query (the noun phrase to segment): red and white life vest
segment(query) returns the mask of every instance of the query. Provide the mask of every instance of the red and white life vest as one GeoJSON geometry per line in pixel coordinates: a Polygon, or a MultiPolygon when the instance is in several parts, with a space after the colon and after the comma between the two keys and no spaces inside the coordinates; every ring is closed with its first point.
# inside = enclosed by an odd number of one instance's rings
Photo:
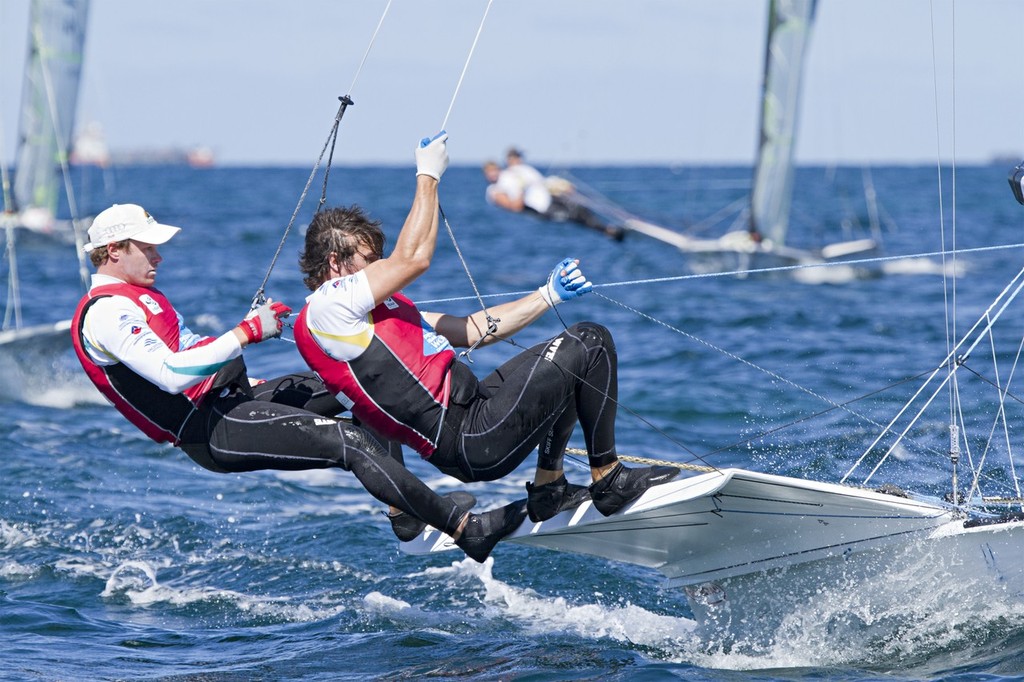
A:
{"type": "MultiPolygon", "coordinates": [[[[103,395],[130,421],[149,437],[158,442],[171,442],[177,446],[184,423],[210,391],[218,375],[212,375],[179,394],[171,394],[136,373],[120,362],[105,366],[96,364],[85,351],[82,335],[82,327],[86,312],[92,304],[101,298],[114,295],[128,298],[135,302],[145,314],[147,323],[156,335],[173,351],[180,351],[178,316],[169,300],[158,290],[125,283],[97,286],[80,300],[72,321],[71,332],[75,351],[88,377],[103,395]]],[[[212,342],[214,337],[202,340],[199,345],[212,342]]]]}
{"type": "Polygon", "coordinates": [[[352,361],[340,361],[329,356],[318,343],[307,323],[308,303],[299,314],[294,330],[294,338],[300,354],[344,405],[350,408],[354,416],[386,438],[399,441],[413,448],[425,458],[430,456],[437,447],[451,391],[450,369],[455,359],[455,351],[428,326],[411,300],[397,293],[369,312],[372,339],[365,350],[352,361]]]}

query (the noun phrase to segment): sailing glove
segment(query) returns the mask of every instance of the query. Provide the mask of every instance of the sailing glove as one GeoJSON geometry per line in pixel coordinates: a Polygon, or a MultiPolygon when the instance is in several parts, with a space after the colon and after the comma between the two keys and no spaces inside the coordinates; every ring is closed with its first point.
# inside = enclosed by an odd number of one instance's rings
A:
{"type": "Polygon", "coordinates": [[[251,311],[238,326],[247,339],[249,344],[258,343],[265,340],[279,336],[282,332],[283,326],[283,319],[289,316],[293,310],[282,302],[275,302],[269,298],[265,303],[251,311]]]}
{"type": "Polygon", "coordinates": [[[415,151],[417,170],[417,175],[427,175],[439,181],[449,162],[446,146],[447,134],[444,130],[432,138],[423,138],[415,151]]]}
{"type": "Polygon", "coordinates": [[[593,284],[588,281],[578,266],[579,260],[574,258],[566,258],[559,263],[551,273],[546,283],[538,291],[546,303],[552,308],[561,302],[582,296],[593,290],[593,284]]]}

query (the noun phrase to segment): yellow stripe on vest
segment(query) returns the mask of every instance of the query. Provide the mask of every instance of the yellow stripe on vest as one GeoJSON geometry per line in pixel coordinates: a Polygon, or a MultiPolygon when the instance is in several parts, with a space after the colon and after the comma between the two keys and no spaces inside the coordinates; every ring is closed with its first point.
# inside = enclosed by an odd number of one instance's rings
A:
{"type": "Polygon", "coordinates": [[[348,335],[332,334],[310,327],[310,332],[315,336],[334,341],[350,344],[364,349],[368,347],[373,337],[372,327],[369,327],[363,331],[355,334],[348,335]]]}

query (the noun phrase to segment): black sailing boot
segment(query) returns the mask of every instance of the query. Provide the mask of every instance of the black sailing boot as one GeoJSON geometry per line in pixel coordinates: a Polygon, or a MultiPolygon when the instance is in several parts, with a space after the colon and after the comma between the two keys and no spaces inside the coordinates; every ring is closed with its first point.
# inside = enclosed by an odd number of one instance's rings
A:
{"type": "Polygon", "coordinates": [[[590,498],[590,492],[587,487],[568,483],[563,473],[557,480],[541,485],[526,483],[528,495],[528,503],[527,507],[529,516],[532,522],[539,522],[550,519],[563,511],[574,509],[590,498]]]}
{"type": "Polygon", "coordinates": [[[471,514],[459,538],[455,543],[459,547],[470,557],[482,564],[498,542],[516,530],[526,517],[527,500],[519,500],[508,505],[480,514],[471,514]]]}
{"type": "MultiPolygon", "coordinates": [[[[390,521],[393,531],[400,541],[405,542],[413,540],[423,532],[427,524],[414,516],[405,512],[399,511],[394,514],[382,512],[390,521]]],[[[455,491],[442,496],[449,499],[463,511],[467,511],[475,505],[476,501],[475,497],[469,493],[462,491],[455,491]]]]}
{"type": "Polygon", "coordinates": [[[589,488],[594,505],[602,515],[608,516],[620,510],[626,505],[639,497],[650,487],[670,481],[680,473],[680,469],[672,466],[657,466],[633,468],[626,468],[620,462],[601,479],[591,484],[589,488]]]}

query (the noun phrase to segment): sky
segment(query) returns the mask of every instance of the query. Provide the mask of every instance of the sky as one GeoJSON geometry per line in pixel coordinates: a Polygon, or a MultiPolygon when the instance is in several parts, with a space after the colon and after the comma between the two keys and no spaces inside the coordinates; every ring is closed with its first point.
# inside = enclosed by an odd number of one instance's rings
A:
{"type": "MultiPolygon", "coordinates": [[[[452,164],[477,164],[517,144],[537,164],[751,164],[757,140],[767,0],[490,0],[357,0],[92,0],[77,123],[100,122],[111,150],[209,146],[221,165],[313,165],[328,136],[342,94],[355,101],[343,118],[334,162],[341,164],[411,164],[416,141],[446,125],[452,164]]],[[[821,0],[806,66],[796,155],[798,163],[935,163],[938,157],[974,164],[1024,155],[1024,89],[1019,85],[1024,64],[1024,1],[1008,0],[821,0]]],[[[13,160],[30,0],[0,0],[0,157],[8,166],[13,160]]]]}

